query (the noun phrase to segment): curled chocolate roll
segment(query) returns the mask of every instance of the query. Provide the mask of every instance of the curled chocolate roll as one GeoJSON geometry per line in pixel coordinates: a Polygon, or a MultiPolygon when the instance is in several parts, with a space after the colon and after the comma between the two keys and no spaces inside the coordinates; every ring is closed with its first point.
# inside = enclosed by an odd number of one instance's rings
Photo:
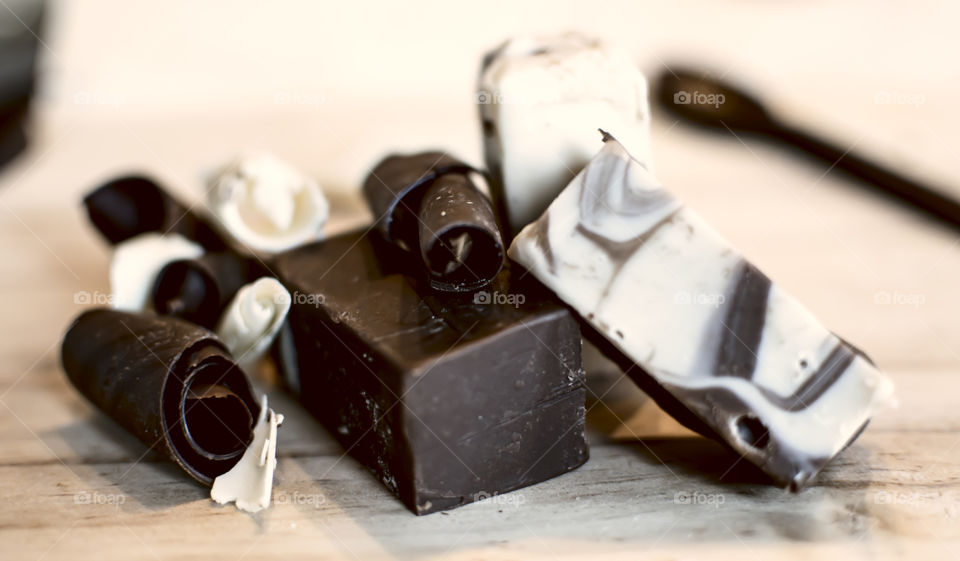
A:
{"type": "Polygon", "coordinates": [[[460,292],[475,290],[490,283],[503,267],[504,251],[501,234],[490,202],[475,184],[482,176],[467,164],[442,152],[425,152],[409,156],[389,156],[378,164],[365,181],[364,192],[368,203],[378,222],[378,227],[387,240],[408,251],[418,254],[431,286],[438,290],[460,292]]]}
{"type": "Polygon", "coordinates": [[[68,378],[85,397],[145,444],[169,457],[196,480],[207,485],[236,464],[252,440],[254,421],[258,418],[260,407],[243,372],[234,363],[216,336],[207,330],[176,318],[124,312],[105,309],[94,309],[84,313],[75,320],[65,336],[62,347],[62,363],[68,378]]]}
{"type": "Polygon", "coordinates": [[[165,266],[157,276],[153,289],[153,307],[159,314],[179,317],[210,329],[214,328],[223,310],[240,288],[249,283],[268,274],[266,268],[255,258],[244,256],[228,251],[205,254],[197,258],[173,261],[165,266]]]}
{"type": "Polygon", "coordinates": [[[132,175],[117,178],[106,183],[88,194],[83,200],[91,221],[109,243],[116,244],[146,232],[177,233],[204,246],[207,250],[214,251],[225,249],[228,245],[209,223],[173,197],[153,180],[144,176],[132,175]]]}

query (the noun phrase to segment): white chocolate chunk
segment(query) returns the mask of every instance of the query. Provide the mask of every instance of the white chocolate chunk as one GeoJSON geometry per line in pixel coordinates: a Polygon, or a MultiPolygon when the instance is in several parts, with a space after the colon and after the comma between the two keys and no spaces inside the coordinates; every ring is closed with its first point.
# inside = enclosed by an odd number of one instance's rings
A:
{"type": "Polygon", "coordinates": [[[318,184],[307,176],[271,155],[257,155],[239,158],[229,165],[213,180],[209,194],[209,206],[221,229],[240,245],[254,251],[279,252],[321,238],[329,215],[329,205],[318,184]]]}
{"type": "Polygon", "coordinates": [[[217,334],[243,369],[262,358],[283,325],[291,305],[290,293],[275,278],[263,277],[241,288],[225,309],[216,328],[217,334]]]}
{"type": "Polygon", "coordinates": [[[177,234],[161,234],[157,232],[146,232],[117,245],[112,258],[110,268],[111,306],[116,309],[131,311],[142,311],[151,307],[150,299],[156,278],[165,265],[173,261],[200,257],[204,251],[201,246],[177,234]]]}
{"type": "Polygon", "coordinates": [[[228,471],[214,479],[210,495],[213,500],[219,504],[235,502],[238,509],[254,513],[270,506],[276,460],[277,428],[283,421],[283,416],[268,408],[268,400],[265,395],[262,400],[261,410],[254,431],[253,439],[236,465],[228,471]]]}
{"type": "Polygon", "coordinates": [[[596,40],[572,33],[547,38],[519,38],[508,41],[485,58],[476,98],[484,125],[486,162],[504,201],[509,227],[515,232],[538,217],[595,153],[597,128],[607,130],[633,147],[638,158],[650,169],[648,85],[629,53],[596,40]]]}
{"type": "Polygon", "coordinates": [[[607,135],[603,148],[553,202],[546,213],[519,233],[508,253],[571,306],[597,331],[727,443],[782,484],[798,489],[857,436],[876,409],[893,401],[893,383],[862,355],[819,323],[808,310],[765,277],[694,212],[682,206],[620,143],[607,135]]]}

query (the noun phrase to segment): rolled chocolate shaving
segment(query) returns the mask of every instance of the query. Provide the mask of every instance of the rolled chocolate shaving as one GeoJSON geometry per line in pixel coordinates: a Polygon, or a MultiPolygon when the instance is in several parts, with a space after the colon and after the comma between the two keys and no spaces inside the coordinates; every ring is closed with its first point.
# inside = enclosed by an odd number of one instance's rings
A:
{"type": "Polygon", "coordinates": [[[256,258],[240,255],[231,251],[204,254],[196,259],[177,260],[166,265],[159,273],[153,288],[153,306],[158,314],[179,317],[210,329],[214,328],[223,311],[240,288],[268,274],[266,267],[256,258]]]}
{"type": "Polygon", "coordinates": [[[419,246],[422,258],[427,267],[434,288],[449,291],[461,291],[474,289],[489,283],[503,267],[504,250],[499,230],[489,201],[472,184],[467,174],[451,173],[438,177],[425,189],[420,208],[419,246]]]}
{"type": "Polygon", "coordinates": [[[210,251],[218,251],[226,248],[227,244],[208,222],[172,196],[152,179],[137,174],[113,179],[88,194],[83,201],[91,221],[110,244],[116,244],[146,232],[177,233],[200,244],[210,251]]]}
{"type": "Polygon", "coordinates": [[[388,241],[420,257],[424,274],[434,289],[457,292],[471,291],[489,284],[503,266],[504,252],[501,234],[490,202],[474,183],[480,174],[465,163],[442,152],[425,152],[409,156],[390,156],[377,165],[365,181],[364,192],[368,203],[377,220],[377,227],[388,241]]]}
{"type": "Polygon", "coordinates": [[[252,440],[253,423],[258,418],[260,407],[243,372],[234,363],[216,336],[207,330],[177,318],[94,308],[76,319],[65,335],[62,347],[62,363],[68,378],[85,397],[149,447],[154,448],[172,460],[197,481],[207,485],[235,465],[252,440]]]}
{"type": "Polygon", "coordinates": [[[292,302],[291,294],[277,279],[270,277],[263,277],[240,289],[222,312],[215,331],[239,364],[245,366],[254,366],[266,353],[284,324],[292,302]]]}

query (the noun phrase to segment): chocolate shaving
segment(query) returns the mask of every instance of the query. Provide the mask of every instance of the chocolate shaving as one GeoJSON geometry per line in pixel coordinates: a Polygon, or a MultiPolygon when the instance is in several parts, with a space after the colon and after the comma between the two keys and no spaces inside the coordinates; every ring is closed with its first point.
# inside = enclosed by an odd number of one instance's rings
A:
{"type": "Polygon", "coordinates": [[[473,291],[490,283],[504,266],[504,251],[502,238],[490,201],[475,184],[474,177],[478,172],[463,162],[441,152],[425,152],[408,156],[390,156],[379,163],[365,180],[364,191],[368,203],[377,220],[377,227],[388,241],[418,257],[424,275],[433,289],[455,292],[473,291]]]}
{"type": "Polygon", "coordinates": [[[80,315],[65,334],[61,352],[64,370],[75,387],[96,406],[144,443],[172,460],[197,481],[207,485],[234,466],[252,439],[253,423],[258,418],[260,407],[243,372],[234,363],[216,336],[207,330],[177,318],[95,308],[80,315]]]}
{"type": "Polygon", "coordinates": [[[177,233],[200,244],[209,251],[218,251],[227,248],[228,244],[207,221],[171,195],[153,180],[145,176],[131,175],[113,179],[86,195],[83,201],[91,221],[108,242],[114,245],[146,232],[177,233]]]}

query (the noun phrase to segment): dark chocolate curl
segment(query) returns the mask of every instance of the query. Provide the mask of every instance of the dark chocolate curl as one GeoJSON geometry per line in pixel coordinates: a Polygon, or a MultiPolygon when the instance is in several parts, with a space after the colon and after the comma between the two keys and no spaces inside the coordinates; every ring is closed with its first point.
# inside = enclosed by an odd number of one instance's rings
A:
{"type": "Polygon", "coordinates": [[[195,259],[179,260],[167,264],[158,275],[153,288],[153,307],[159,314],[179,317],[208,328],[213,329],[225,308],[243,286],[269,274],[266,268],[257,258],[244,256],[228,251],[205,254],[195,259]]]}
{"type": "Polygon", "coordinates": [[[145,444],[170,458],[196,480],[207,485],[234,466],[252,440],[253,425],[259,414],[260,407],[243,372],[236,366],[219,340],[210,331],[176,318],[95,308],[84,313],[75,320],[65,336],[62,347],[62,363],[68,378],[85,397],[145,444]]]}
{"type": "Polygon", "coordinates": [[[304,297],[295,299],[275,352],[286,384],[352,456],[364,464],[417,515],[445,510],[543,481],[576,468],[587,459],[584,410],[585,391],[580,352],[580,334],[572,315],[537,280],[514,277],[508,265],[499,273],[487,290],[473,295],[432,290],[411,273],[420,266],[375,233],[350,232],[276,256],[272,266],[288,289],[304,297]]]}
{"type": "Polygon", "coordinates": [[[173,197],[153,180],[143,176],[134,175],[115,178],[85,196],[84,201],[90,220],[109,243],[116,244],[146,232],[177,233],[200,244],[209,251],[224,250],[228,245],[209,223],[173,197]]]}
{"type": "Polygon", "coordinates": [[[473,291],[490,283],[503,266],[504,254],[502,239],[490,201],[475,185],[472,176],[480,173],[463,162],[441,152],[426,152],[408,156],[390,156],[377,165],[365,181],[364,192],[368,203],[376,219],[378,228],[387,240],[405,250],[419,256],[423,271],[433,288],[445,291],[462,292],[473,291]]]}
{"type": "Polygon", "coordinates": [[[466,174],[450,173],[438,177],[425,189],[420,208],[419,244],[422,258],[429,271],[432,287],[448,291],[462,291],[475,289],[487,284],[494,278],[503,266],[503,244],[490,203],[483,194],[472,185],[466,174]]]}

